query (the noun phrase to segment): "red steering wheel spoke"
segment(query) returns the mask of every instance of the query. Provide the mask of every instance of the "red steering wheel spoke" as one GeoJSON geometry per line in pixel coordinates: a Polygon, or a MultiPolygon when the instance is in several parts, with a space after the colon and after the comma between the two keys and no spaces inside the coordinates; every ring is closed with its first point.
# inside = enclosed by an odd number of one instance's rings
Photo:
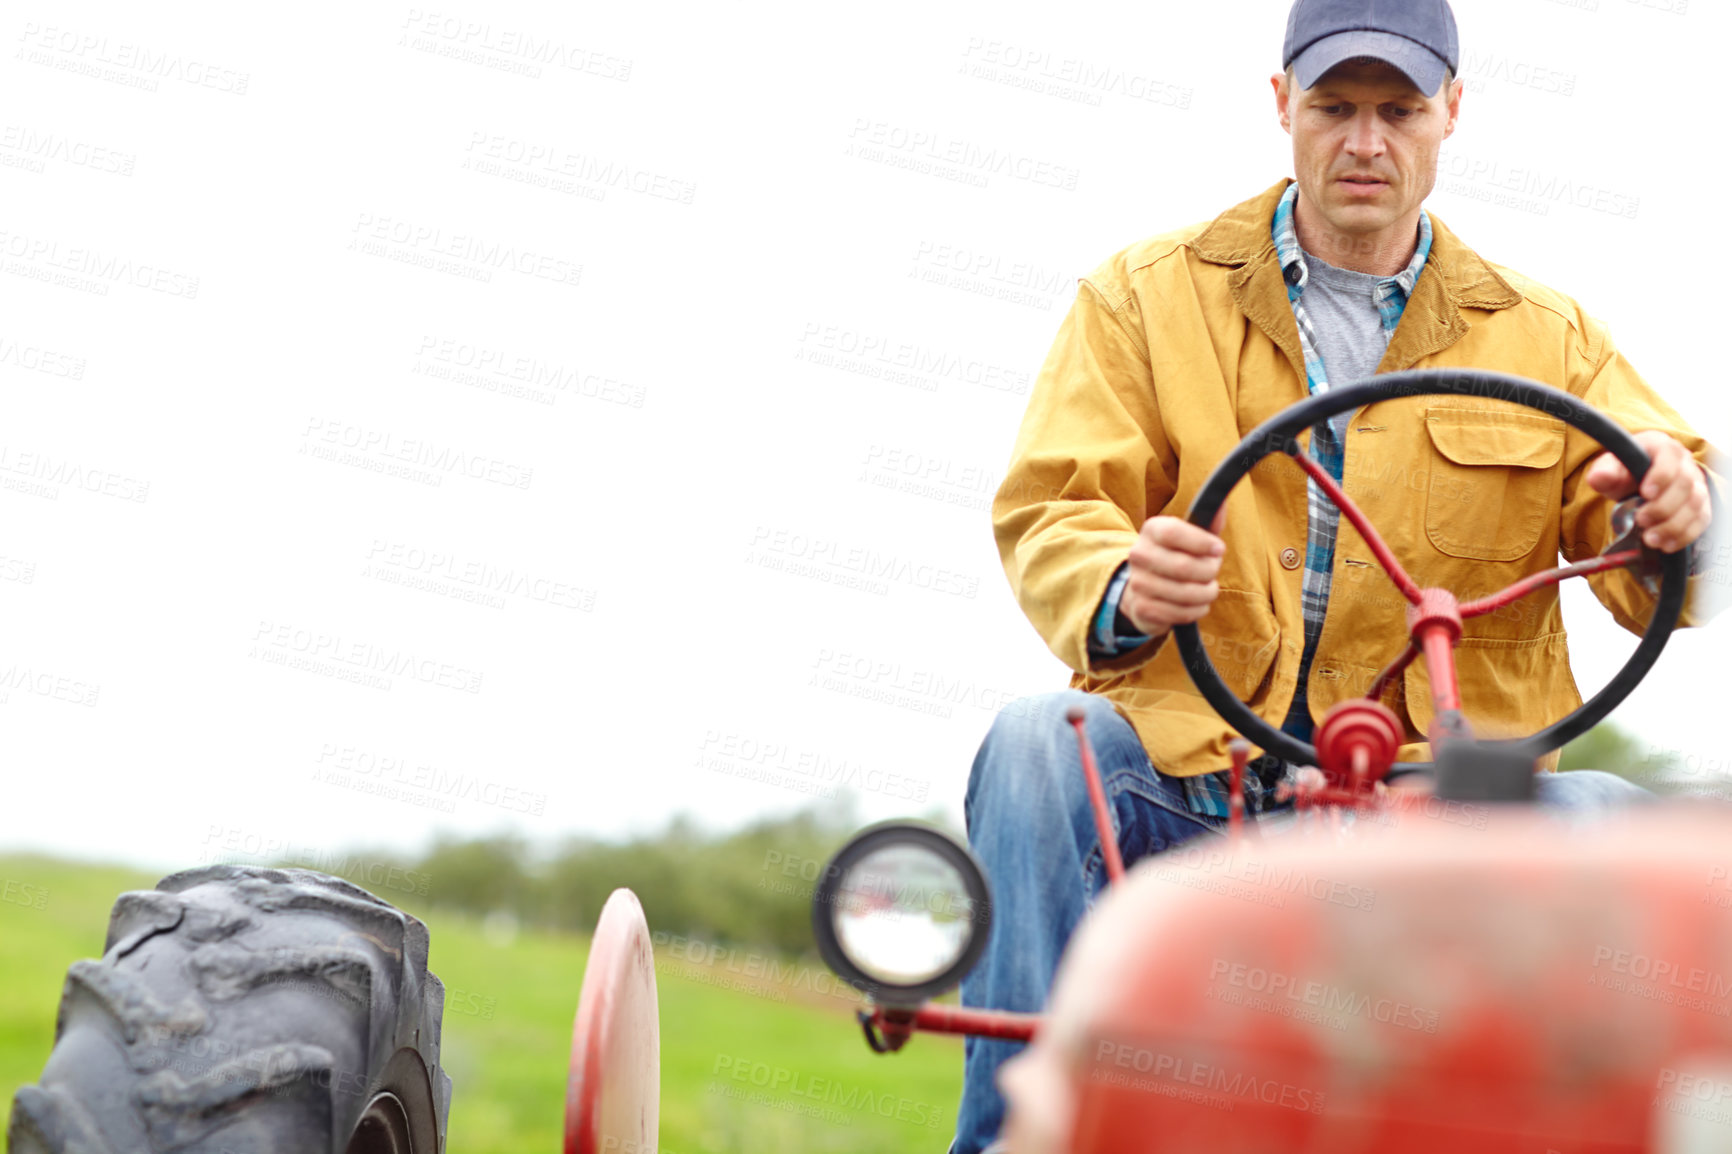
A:
{"type": "Polygon", "coordinates": [[[1439,719],[1430,735],[1434,742],[1466,734],[1459,716],[1461,706],[1454,661],[1454,648],[1462,634],[1463,613],[1454,595],[1445,589],[1422,588],[1408,575],[1366,515],[1319,463],[1298,449],[1296,441],[1286,449],[1291,456],[1357,530],[1374,556],[1410,604],[1407,620],[1411,642],[1405,654],[1375,679],[1367,697],[1375,703],[1387,686],[1418,654],[1423,654],[1430,681],[1435,716],[1439,719]]]}
{"type": "Polygon", "coordinates": [[[1374,704],[1417,656],[1423,655],[1431,686],[1434,716],[1440,719],[1429,736],[1433,742],[1467,734],[1465,723],[1460,720],[1461,704],[1453,651],[1463,633],[1463,621],[1501,609],[1532,592],[1568,579],[1622,567],[1638,569],[1649,564],[1641,547],[1631,547],[1628,534],[1604,554],[1522,578],[1499,592],[1464,604],[1446,589],[1421,588],[1406,572],[1365,514],[1320,464],[1301,450],[1295,439],[1285,447],[1288,454],[1352,524],[1399,591],[1411,604],[1406,618],[1411,639],[1404,653],[1376,676],[1365,697],[1374,704]]]}
{"type": "Polygon", "coordinates": [[[1288,447],[1288,453],[1323,491],[1355,528],[1403,596],[1414,606],[1420,603],[1422,591],[1406,572],[1377,531],[1354,502],[1320,464],[1299,449],[1296,442],[1288,447]]]}
{"type": "Polygon", "coordinates": [[[1640,565],[1646,561],[1642,549],[1631,549],[1603,554],[1578,562],[1528,576],[1489,596],[1459,606],[1460,617],[1470,619],[1503,608],[1531,592],[1576,576],[1585,576],[1612,569],[1640,565]]]}

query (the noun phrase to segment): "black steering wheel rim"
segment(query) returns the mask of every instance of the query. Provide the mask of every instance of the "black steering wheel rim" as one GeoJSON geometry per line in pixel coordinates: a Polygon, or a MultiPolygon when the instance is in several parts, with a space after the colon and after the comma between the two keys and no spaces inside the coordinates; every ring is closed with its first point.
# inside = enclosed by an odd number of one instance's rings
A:
{"type": "MultiPolygon", "coordinates": [[[[1276,451],[1290,451],[1299,433],[1335,415],[1380,401],[1424,395],[1472,396],[1514,402],[1550,415],[1594,438],[1628,468],[1639,483],[1650,465],[1649,457],[1631,435],[1605,415],[1568,393],[1519,376],[1478,369],[1419,369],[1385,374],[1308,397],[1253,429],[1213,471],[1193,501],[1186,520],[1207,529],[1237,483],[1263,458],[1276,451]]],[[[1530,736],[1485,743],[1518,751],[1532,761],[1588,731],[1620,704],[1653,665],[1675,628],[1685,602],[1688,571],[1687,549],[1661,555],[1661,586],[1655,610],[1635,651],[1604,688],[1565,717],[1530,736]]],[[[1269,753],[1295,765],[1317,765],[1316,747],[1286,734],[1257,715],[1225,685],[1204,648],[1197,623],[1175,625],[1172,631],[1189,675],[1201,694],[1234,730],[1269,753]]],[[[1431,762],[1396,763],[1391,772],[1431,771],[1431,762]]]]}

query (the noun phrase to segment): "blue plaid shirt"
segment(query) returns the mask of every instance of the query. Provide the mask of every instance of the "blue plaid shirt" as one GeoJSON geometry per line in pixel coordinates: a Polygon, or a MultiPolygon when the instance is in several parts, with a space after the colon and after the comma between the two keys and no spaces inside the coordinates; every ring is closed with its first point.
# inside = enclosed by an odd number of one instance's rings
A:
{"type": "MultiPolygon", "coordinates": [[[[1299,740],[1310,742],[1313,727],[1304,690],[1327,609],[1339,512],[1314,482],[1308,481],[1308,538],[1302,587],[1305,641],[1294,700],[1281,729],[1299,740]]],[[[1293,220],[1299,185],[1291,184],[1274,212],[1271,231],[1298,329],[1310,394],[1320,394],[1330,388],[1325,367],[1316,347],[1315,329],[1302,301],[1309,274],[1293,220]]],[[[1416,250],[1406,269],[1376,285],[1375,296],[1386,339],[1393,334],[1427,260],[1433,239],[1429,216],[1421,211],[1416,250]]],[[[1128,576],[1128,566],[1121,566],[1109,585],[1096,620],[1094,649],[1107,657],[1148,641],[1145,636],[1115,630],[1116,611],[1128,576]]],[[[1309,452],[1339,484],[1343,480],[1345,432],[1350,413],[1313,427],[1309,452]]],[[[1228,772],[1220,771],[1182,779],[1192,812],[1227,817],[1228,772]]],[[[1254,763],[1246,778],[1247,808],[1255,812],[1264,808],[1264,781],[1272,786],[1288,769],[1268,756],[1254,763]]]]}
{"type": "MultiPolygon", "coordinates": [[[[1323,625],[1329,596],[1339,511],[1314,481],[1308,481],[1309,529],[1302,588],[1305,642],[1294,703],[1282,728],[1300,740],[1310,742],[1313,726],[1304,693],[1317,641],[1323,625]]],[[[1325,366],[1315,346],[1315,329],[1302,301],[1308,278],[1307,265],[1294,227],[1294,209],[1299,187],[1291,184],[1276,209],[1271,229],[1300,337],[1310,394],[1321,394],[1329,389],[1325,366]]],[[[1429,216],[1421,211],[1417,248],[1406,269],[1376,285],[1375,296],[1386,340],[1395,332],[1414,286],[1425,265],[1433,241],[1429,216]]],[[[1310,452],[1338,484],[1343,480],[1345,432],[1350,412],[1313,427],[1310,452]]]]}

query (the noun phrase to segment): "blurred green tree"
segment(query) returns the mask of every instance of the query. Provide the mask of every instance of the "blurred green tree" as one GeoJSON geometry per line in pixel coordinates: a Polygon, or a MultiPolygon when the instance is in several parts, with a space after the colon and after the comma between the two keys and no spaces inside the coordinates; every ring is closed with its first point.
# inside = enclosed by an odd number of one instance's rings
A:
{"type": "Polygon", "coordinates": [[[1598,769],[1618,775],[1639,784],[1650,784],[1674,764],[1676,759],[1672,751],[1660,749],[1651,743],[1643,743],[1611,722],[1602,722],[1563,748],[1559,770],[1598,769]]]}

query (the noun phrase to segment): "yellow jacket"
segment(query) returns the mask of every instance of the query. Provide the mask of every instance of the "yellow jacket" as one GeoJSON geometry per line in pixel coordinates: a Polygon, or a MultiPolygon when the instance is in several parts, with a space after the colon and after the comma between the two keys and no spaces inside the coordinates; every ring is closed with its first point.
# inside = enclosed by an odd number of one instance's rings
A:
{"type": "MultiPolygon", "coordinates": [[[[1158,769],[1181,777],[1227,766],[1227,727],[1197,693],[1169,636],[1111,660],[1092,661],[1086,640],[1106,585],[1151,515],[1183,516],[1210,471],[1257,424],[1308,395],[1300,341],[1269,229],[1285,180],[1210,222],[1145,240],[1112,257],[1084,279],[1035,385],[991,516],[1002,561],[1019,604],[1052,651],[1074,671],[1071,686],[1106,695],[1135,728],[1158,769]]],[[[1434,396],[1398,399],[1362,408],[1349,421],[1344,484],[1419,584],[1447,588],[1464,600],[1494,592],[1524,575],[1599,552],[1608,544],[1610,503],[1580,481],[1600,445],[1551,416],[1495,399],[1434,396]]],[[[1632,430],[1662,429],[1707,464],[1710,447],[1646,383],[1574,300],[1480,258],[1433,216],[1434,246],[1377,371],[1472,366],[1512,373],[1569,391],[1632,430]]],[[[1225,682],[1264,719],[1278,728],[1293,697],[1304,637],[1300,593],[1307,534],[1306,483],[1297,465],[1276,455],[1255,468],[1227,500],[1219,597],[1198,627],[1225,682]]],[[[1465,715],[1481,736],[1525,736],[1579,705],[1554,586],[1466,624],[1456,661],[1465,715]]],[[[1359,696],[1406,644],[1405,603],[1344,517],[1339,528],[1328,613],[1309,676],[1308,696],[1314,719],[1345,697],[1359,696]]],[[[1423,737],[1432,712],[1423,661],[1415,661],[1390,701],[1410,726],[1402,760],[1429,760],[1423,737]]],[[[1653,599],[1622,571],[1590,578],[1596,594],[1624,627],[1640,633],[1653,599]]]]}

